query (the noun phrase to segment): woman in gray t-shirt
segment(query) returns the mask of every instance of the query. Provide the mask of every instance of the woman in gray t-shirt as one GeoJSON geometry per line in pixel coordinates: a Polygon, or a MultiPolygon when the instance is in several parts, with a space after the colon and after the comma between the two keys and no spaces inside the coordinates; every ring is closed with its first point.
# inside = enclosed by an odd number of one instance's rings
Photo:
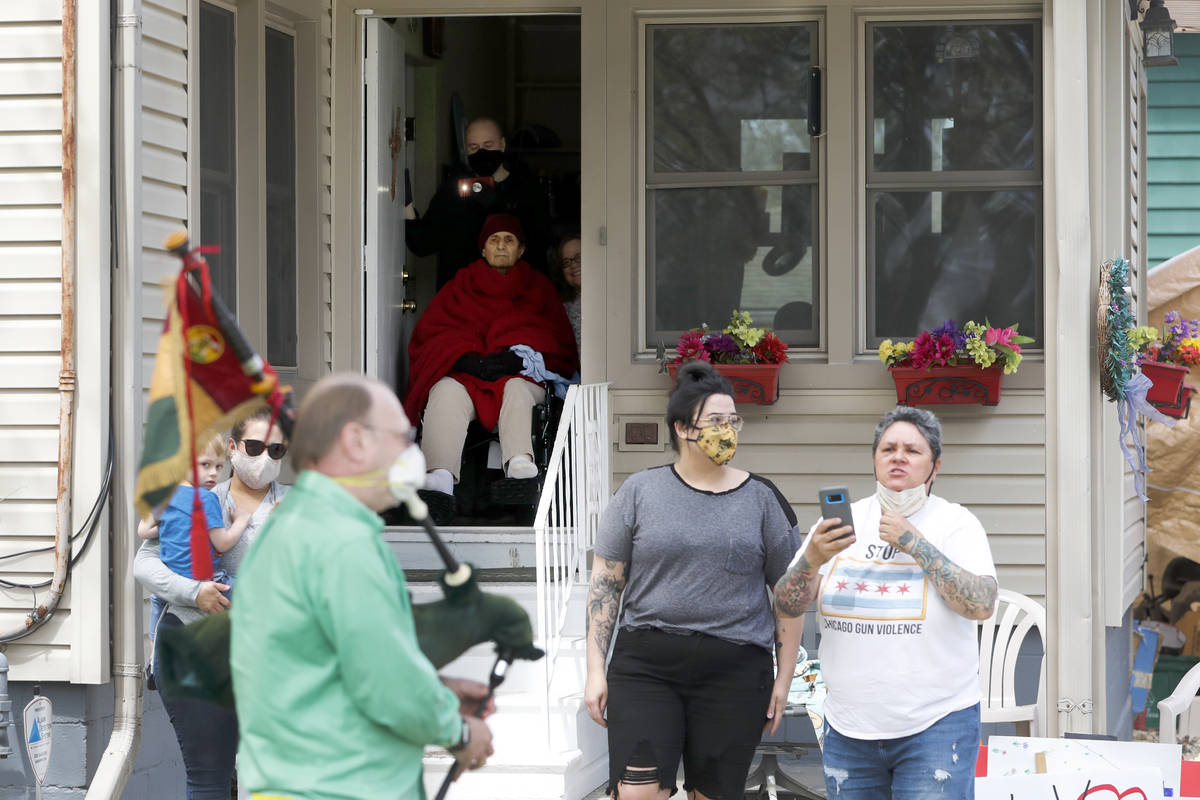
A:
{"type": "Polygon", "coordinates": [[[706,362],[690,362],[681,368],[666,411],[672,446],[679,455],[674,464],[646,470],[627,478],[604,512],[596,542],[588,604],[586,704],[592,719],[609,730],[609,791],[626,800],[665,800],[675,789],[675,771],[682,755],[685,771],[684,789],[699,798],[741,798],[754,749],[765,729],[773,732],[779,726],[795,666],[801,634],[800,620],[774,616],[767,591],[784,572],[801,539],[790,506],[770,481],[729,465],[741,426],[728,382],[706,362]],[[616,628],[620,628],[606,674],[605,657],[616,628]],[[773,671],[771,651],[778,641],[778,672],[773,671]]]}

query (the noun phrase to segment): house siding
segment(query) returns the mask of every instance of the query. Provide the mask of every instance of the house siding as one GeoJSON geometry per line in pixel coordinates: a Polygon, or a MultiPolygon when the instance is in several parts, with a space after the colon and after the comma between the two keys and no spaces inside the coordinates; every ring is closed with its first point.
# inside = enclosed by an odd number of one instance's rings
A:
{"type": "Polygon", "coordinates": [[[1200,244],[1200,34],[1176,34],[1175,41],[1179,66],[1146,69],[1148,118],[1147,135],[1147,167],[1148,185],[1147,205],[1148,257],[1151,268],[1174,256],[1200,244]]]}
{"type": "MultiPolygon", "coordinates": [[[[0,3],[0,174],[0,556],[54,546],[59,430],[59,373],[61,368],[62,106],[62,39],[60,2],[0,3]]],[[[73,677],[72,636],[76,627],[72,618],[72,588],[70,583],[55,615],[34,634],[7,647],[14,681],[35,673],[47,680],[69,680],[73,677]]],[[[49,580],[53,572],[53,552],[40,552],[0,561],[0,572],[6,580],[33,583],[49,580]]],[[[0,589],[0,629],[18,628],[32,607],[30,590],[5,588],[0,589]]]]}
{"type": "MultiPolygon", "coordinates": [[[[931,408],[941,419],[944,431],[943,466],[935,485],[938,495],[968,507],[984,524],[998,570],[1000,585],[1045,602],[1045,397],[1037,390],[1005,391],[1000,404],[994,408],[941,406],[931,408]]],[[[872,390],[836,390],[785,391],[775,406],[738,406],[747,421],[740,436],[736,466],[770,478],[789,501],[805,531],[820,515],[816,491],[823,486],[846,485],[855,499],[875,493],[870,449],[875,425],[883,413],[895,405],[895,393],[872,390]]],[[[650,418],[666,416],[666,377],[661,391],[613,390],[612,410],[618,429],[626,417],[650,418]]],[[[668,443],[662,451],[623,452],[621,430],[613,429],[615,486],[632,472],[674,460],[668,443]]]]}
{"type": "Polygon", "coordinates": [[[165,249],[163,243],[168,235],[189,225],[189,106],[189,39],[188,0],[144,0],[142,11],[142,242],[141,267],[143,292],[142,343],[142,388],[148,392],[160,333],[165,320],[164,285],[179,269],[179,260],[165,249]]]}

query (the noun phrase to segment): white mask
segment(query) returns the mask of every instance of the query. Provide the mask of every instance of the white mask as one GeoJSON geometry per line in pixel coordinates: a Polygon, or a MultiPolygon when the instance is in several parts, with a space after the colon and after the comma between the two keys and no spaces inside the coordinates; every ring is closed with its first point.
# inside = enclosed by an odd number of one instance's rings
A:
{"type": "Polygon", "coordinates": [[[928,495],[924,484],[904,490],[893,490],[876,481],[876,495],[882,508],[886,510],[894,511],[905,517],[909,517],[918,512],[927,501],[928,495]]]}
{"type": "Polygon", "coordinates": [[[281,467],[281,462],[270,458],[265,449],[259,456],[253,457],[249,456],[239,450],[234,450],[231,454],[232,469],[239,479],[249,488],[253,490],[258,490],[266,488],[278,477],[281,467]]]}
{"type": "Polygon", "coordinates": [[[344,486],[379,486],[381,476],[386,483],[392,496],[400,503],[406,503],[415,498],[418,489],[423,488],[425,481],[426,463],[421,449],[415,444],[411,444],[401,452],[389,467],[376,469],[362,474],[336,478],[336,481],[344,486]]]}
{"type": "Polygon", "coordinates": [[[396,459],[388,470],[387,477],[389,489],[398,502],[404,503],[416,495],[417,490],[424,486],[426,478],[426,463],[421,448],[415,444],[410,444],[396,459]]]}

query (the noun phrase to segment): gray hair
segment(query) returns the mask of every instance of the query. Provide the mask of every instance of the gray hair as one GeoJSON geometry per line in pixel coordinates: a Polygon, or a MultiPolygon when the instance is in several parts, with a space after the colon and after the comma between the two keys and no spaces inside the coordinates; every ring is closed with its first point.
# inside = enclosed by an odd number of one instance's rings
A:
{"type": "Polygon", "coordinates": [[[930,448],[934,463],[940,458],[942,450],[942,430],[938,418],[932,413],[924,409],[907,406],[898,406],[884,414],[875,428],[872,452],[876,452],[882,437],[888,428],[898,422],[907,422],[915,426],[923,436],[930,448]]]}

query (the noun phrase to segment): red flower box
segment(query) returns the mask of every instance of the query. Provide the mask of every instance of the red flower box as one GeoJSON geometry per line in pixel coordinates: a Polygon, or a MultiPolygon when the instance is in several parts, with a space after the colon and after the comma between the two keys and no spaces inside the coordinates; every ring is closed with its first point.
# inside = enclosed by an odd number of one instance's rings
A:
{"type": "Polygon", "coordinates": [[[1143,374],[1152,380],[1153,384],[1147,392],[1147,400],[1152,404],[1157,406],[1161,404],[1178,405],[1183,401],[1183,382],[1189,372],[1187,367],[1180,365],[1162,362],[1150,361],[1144,361],[1139,364],[1143,374]]]}
{"type": "MultiPolygon", "coordinates": [[[[775,403],[778,398],[779,386],[779,373],[783,363],[759,364],[727,364],[713,363],[714,369],[731,383],[734,392],[733,397],[736,402],[762,405],[775,403]]],[[[667,368],[673,382],[681,364],[669,363],[667,368]]]]}
{"type": "Polygon", "coordinates": [[[1183,385],[1181,398],[1178,403],[1152,403],[1162,413],[1178,419],[1187,418],[1189,414],[1191,398],[1197,390],[1194,386],[1183,385]]]}
{"type": "Polygon", "coordinates": [[[962,364],[955,366],[936,366],[925,369],[903,366],[891,366],[889,370],[895,383],[898,404],[910,405],[953,404],[972,404],[995,405],[999,402],[1003,370],[1001,366],[995,365],[985,369],[973,364],[962,364]]]}

